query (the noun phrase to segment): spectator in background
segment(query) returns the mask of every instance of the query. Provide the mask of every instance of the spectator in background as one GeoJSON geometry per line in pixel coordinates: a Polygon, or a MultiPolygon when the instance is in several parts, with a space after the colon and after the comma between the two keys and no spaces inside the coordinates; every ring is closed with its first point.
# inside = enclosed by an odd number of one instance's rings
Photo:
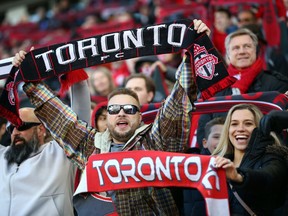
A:
{"type": "MultiPolygon", "coordinates": [[[[181,209],[183,209],[182,215],[187,216],[206,216],[206,208],[204,199],[200,192],[196,189],[187,188],[183,189],[183,200],[181,209]]],[[[205,127],[205,137],[203,138],[203,142],[202,144],[204,148],[203,149],[200,153],[202,155],[211,155],[216,148],[219,143],[219,141],[225,120],[225,117],[217,117],[208,122],[205,127]]],[[[189,149],[189,153],[195,153],[193,149],[189,149]]]]}
{"type": "Polygon", "coordinates": [[[34,13],[31,17],[30,15],[30,21],[34,23],[37,23],[39,27],[39,30],[44,31],[44,30],[48,30],[50,26],[50,20],[46,15],[47,12],[46,11],[45,7],[41,6],[37,8],[35,14],[34,13]]]}
{"type": "Polygon", "coordinates": [[[140,105],[146,104],[152,102],[155,95],[156,88],[155,85],[154,81],[149,77],[141,73],[142,74],[133,74],[131,75],[126,79],[125,88],[127,88],[134,91],[137,95],[139,99],[140,105]]]}
{"type": "Polygon", "coordinates": [[[227,35],[237,29],[237,26],[233,25],[232,20],[232,15],[229,9],[223,8],[218,8],[214,13],[214,21],[212,35],[211,34],[212,40],[215,46],[222,55],[224,58],[225,54],[225,46],[224,42],[227,35]]]}
{"type": "Polygon", "coordinates": [[[237,17],[237,22],[238,20],[237,24],[239,28],[241,28],[246,25],[251,25],[251,24],[255,25],[259,25],[258,22],[256,15],[252,10],[242,10],[238,12],[237,17]]]}
{"type": "Polygon", "coordinates": [[[250,104],[239,104],[234,106],[229,110],[222,132],[218,146],[212,154],[216,156],[215,161],[216,168],[225,168],[228,185],[230,210],[231,215],[272,215],[275,210],[284,204],[286,196],[288,173],[287,161],[288,155],[288,149],[280,143],[275,134],[272,136],[266,136],[258,130],[260,120],[263,115],[259,109],[255,106],[250,104]],[[243,205],[240,200],[244,201],[248,208],[243,205]]]}
{"type": "Polygon", "coordinates": [[[205,126],[205,135],[202,142],[203,147],[203,151],[200,153],[203,155],[209,155],[213,153],[213,152],[216,148],[219,142],[220,137],[224,123],[225,123],[225,117],[217,117],[209,121],[205,126]]]}
{"type": "Polygon", "coordinates": [[[157,57],[159,60],[160,61],[156,61],[155,64],[152,65],[154,68],[159,67],[159,69],[163,72],[165,79],[169,92],[170,92],[176,80],[175,76],[177,69],[181,62],[182,58],[182,53],[180,52],[176,53],[170,53],[157,55],[157,57]]]}
{"type": "MultiPolygon", "coordinates": [[[[284,46],[282,47],[278,47],[274,46],[272,47],[267,43],[264,32],[263,27],[255,14],[252,9],[250,10],[246,10],[240,11],[237,15],[238,23],[238,27],[241,28],[247,28],[253,32],[258,38],[258,56],[262,58],[264,60],[264,64],[263,68],[268,70],[275,71],[276,71],[282,74],[287,77],[288,77],[287,66],[288,68],[288,59],[285,55],[286,51],[282,51],[286,45],[287,43],[287,33],[285,34],[282,33],[281,38],[281,46],[284,46]]],[[[281,26],[280,23],[279,21],[279,26],[281,26]]],[[[282,32],[283,30],[280,28],[282,32]]]]}
{"type": "Polygon", "coordinates": [[[278,91],[282,93],[286,92],[288,88],[287,77],[281,76],[281,74],[276,71],[263,71],[263,60],[259,57],[257,52],[258,44],[258,39],[256,35],[247,29],[240,29],[228,35],[225,40],[225,43],[227,58],[229,62],[228,69],[229,74],[237,78],[237,82],[233,84],[232,89],[232,94],[243,94],[248,92],[271,91],[278,91]]]}
{"type": "Polygon", "coordinates": [[[173,84],[175,83],[175,78],[176,68],[175,68],[171,66],[166,62],[166,63],[162,62],[157,56],[145,56],[147,57],[142,57],[137,59],[135,62],[134,66],[136,74],[137,73],[142,73],[150,77],[154,80],[156,87],[156,92],[155,101],[160,101],[164,99],[170,93],[170,89],[167,84],[166,81],[167,80],[173,84]]]}
{"type": "Polygon", "coordinates": [[[142,26],[146,26],[149,25],[154,24],[156,19],[154,13],[154,2],[152,1],[148,2],[148,1],[145,2],[144,0],[143,2],[139,1],[138,9],[135,13],[134,11],[133,17],[136,23],[142,26]]]}
{"type": "Polygon", "coordinates": [[[92,102],[98,103],[103,101],[107,101],[107,97],[109,93],[113,91],[115,87],[114,82],[112,78],[111,72],[107,67],[101,66],[97,66],[99,67],[94,67],[86,69],[89,75],[90,88],[91,98],[92,102]]]}
{"type": "Polygon", "coordinates": [[[94,127],[100,132],[104,132],[107,128],[107,102],[105,101],[106,102],[101,102],[96,105],[92,112],[91,119],[91,123],[92,127],[94,127]]]}
{"type": "MultiPolygon", "coordinates": [[[[228,70],[229,74],[237,78],[237,80],[231,87],[224,90],[216,94],[216,96],[233,95],[257,92],[273,91],[277,91],[281,93],[285,93],[288,88],[288,78],[284,76],[280,73],[276,71],[268,71],[263,69],[263,59],[258,56],[257,51],[258,43],[258,39],[256,35],[249,30],[242,28],[228,35],[225,40],[225,43],[227,59],[229,61],[228,70]]],[[[198,123],[197,136],[197,141],[200,145],[202,150],[201,142],[204,136],[204,130],[205,124],[213,118],[220,115],[218,114],[205,114],[200,116],[198,123]]]]}
{"type": "Polygon", "coordinates": [[[99,17],[95,14],[88,14],[84,19],[83,23],[81,24],[81,28],[83,29],[87,29],[95,27],[95,26],[101,22],[99,17]]]}

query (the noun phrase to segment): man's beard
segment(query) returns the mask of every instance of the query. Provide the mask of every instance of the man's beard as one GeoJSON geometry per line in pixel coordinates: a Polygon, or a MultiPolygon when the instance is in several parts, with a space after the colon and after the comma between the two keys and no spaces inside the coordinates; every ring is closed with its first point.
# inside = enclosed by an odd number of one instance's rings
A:
{"type": "Polygon", "coordinates": [[[126,143],[133,135],[134,133],[135,132],[131,130],[124,133],[121,133],[121,134],[117,132],[114,130],[110,130],[110,133],[112,137],[121,142],[122,142],[126,143]]]}
{"type": "Polygon", "coordinates": [[[8,163],[8,164],[15,163],[20,164],[29,157],[31,153],[36,152],[38,151],[39,147],[39,141],[37,137],[37,135],[34,131],[31,141],[27,141],[23,138],[19,136],[20,135],[15,136],[13,143],[12,142],[11,146],[5,154],[5,158],[7,159],[8,163]],[[19,141],[19,140],[23,142],[22,144],[15,145],[15,141],[19,141]]]}

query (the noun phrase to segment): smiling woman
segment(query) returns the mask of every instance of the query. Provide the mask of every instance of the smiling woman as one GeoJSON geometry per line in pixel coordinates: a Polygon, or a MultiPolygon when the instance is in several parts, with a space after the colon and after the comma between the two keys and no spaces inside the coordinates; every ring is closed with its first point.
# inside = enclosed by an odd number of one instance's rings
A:
{"type": "Polygon", "coordinates": [[[225,168],[227,179],[230,185],[229,198],[231,215],[249,215],[248,211],[253,212],[257,215],[272,215],[275,209],[283,205],[285,200],[288,176],[287,165],[288,151],[286,147],[281,145],[279,140],[275,134],[264,135],[258,129],[260,121],[263,115],[256,105],[248,104],[239,104],[232,107],[229,111],[227,115],[220,139],[219,144],[212,155],[217,155],[215,161],[216,168],[225,168]],[[246,205],[246,207],[241,203],[243,200],[246,205]]]}

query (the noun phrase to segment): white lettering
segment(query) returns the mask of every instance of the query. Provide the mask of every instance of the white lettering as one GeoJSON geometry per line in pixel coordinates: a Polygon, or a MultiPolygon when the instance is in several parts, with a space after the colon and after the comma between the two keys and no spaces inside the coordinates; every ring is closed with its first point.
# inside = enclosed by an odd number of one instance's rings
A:
{"type": "Polygon", "coordinates": [[[155,162],[156,168],[156,173],[159,180],[162,180],[162,176],[160,172],[162,172],[168,179],[172,180],[171,174],[170,171],[169,160],[170,162],[170,157],[169,155],[166,159],[166,161],[165,168],[160,158],[158,157],[157,157],[155,162]]]}
{"type": "Polygon", "coordinates": [[[130,40],[133,43],[136,48],[143,47],[144,47],[143,42],[143,30],[144,29],[141,28],[137,29],[137,40],[133,32],[131,31],[124,31],[123,34],[124,49],[132,49],[132,47],[130,47],[130,40]]]}
{"type": "Polygon", "coordinates": [[[109,55],[104,55],[106,56],[101,56],[101,61],[103,61],[111,56],[109,55]]]}
{"type": "Polygon", "coordinates": [[[35,56],[35,58],[39,58],[42,57],[43,59],[46,70],[44,71],[47,72],[53,70],[51,64],[48,54],[51,53],[55,52],[53,50],[49,50],[49,51],[43,53],[35,56]]]}
{"type": "Polygon", "coordinates": [[[91,49],[92,53],[91,57],[92,56],[94,56],[99,55],[96,44],[96,38],[87,38],[89,39],[85,39],[83,40],[77,41],[79,54],[79,59],[82,60],[80,59],[85,59],[86,57],[85,53],[83,52],[86,50],[91,49]],[[85,42],[89,42],[90,40],[90,45],[83,46],[85,42]]]}
{"type": "Polygon", "coordinates": [[[179,173],[179,167],[178,169],[179,164],[183,161],[185,157],[183,156],[175,156],[171,159],[171,163],[174,164],[175,170],[175,172],[177,180],[181,180],[179,173]]]}
{"type": "Polygon", "coordinates": [[[46,52],[36,55],[36,59],[43,59],[45,67],[45,72],[48,72],[54,69],[51,59],[49,55],[50,54],[55,52],[57,60],[60,65],[66,65],[71,63],[77,60],[77,56],[79,56],[79,61],[91,57],[100,56],[98,60],[94,59],[89,60],[90,65],[99,63],[99,60],[104,63],[106,59],[113,58],[108,54],[115,52],[114,57],[118,59],[126,58],[130,58],[130,56],[124,56],[126,52],[122,52],[123,50],[127,50],[135,48],[140,48],[145,47],[144,34],[144,30],[149,31],[145,33],[149,33],[150,29],[153,36],[152,46],[161,46],[163,42],[161,36],[161,29],[165,28],[165,31],[167,31],[167,43],[173,46],[178,47],[182,45],[184,39],[186,28],[186,24],[177,23],[174,23],[167,26],[167,24],[162,24],[151,26],[146,27],[148,28],[139,28],[135,31],[131,30],[126,30],[126,31],[107,34],[100,37],[93,37],[81,40],[79,40],[74,43],[68,43],[59,47],[55,50],[50,50],[46,52]],[[180,36],[178,37],[179,34],[174,33],[177,31],[178,33],[180,30],[180,36]],[[87,55],[87,51],[91,51],[89,55],[87,55]],[[120,46],[123,44],[123,47],[120,46]]]}
{"type": "Polygon", "coordinates": [[[161,45],[160,40],[160,28],[166,28],[166,25],[164,24],[160,24],[162,25],[158,25],[147,27],[147,30],[153,29],[154,38],[154,42],[153,45],[155,46],[159,46],[161,45]]]}
{"type": "MultiPolygon", "coordinates": [[[[56,50],[56,54],[58,61],[59,64],[65,65],[71,63],[71,62],[76,61],[76,56],[74,51],[74,47],[73,44],[67,44],[57,48],[56,50]],[[65,52],[66,48],[68,48],[68,52],[69,56],[67,60],[64,60],[62,52],[63,49],[65,52]],[[69,58],[70,56],[70,60],[69,58]]],[[[67,55],[67,53],[64,54],[67,55]]]]}
{"type": "Polygon", "coordinates": [[[110,159],[112,160],[108,160],[105,164],[104,169],[105,167],[105,171],[107,175],[111,181],[111,182],[116,183],[120,183],[122,181],[122,177],[120,171],[120,166],[117,160],[115,159],[110,159]],[[110,167],[110,171],[113,166],[116,170],[116,173],[114,174],[118,174],[116,176],[112,176],[110,173],[109,169],[110,167]]]}
{"type": "Polygon", "coordinates": [[[215,159],[216,158],[212,157],[209,162],[208,168],[204,177],[203,178],[202,183],[206,189],[213,189],[212,185],[209,180],[210,177],[213,176],[215,177],[216,189],[219,190],[220,190],[220,181],[219,176],[218,176],[216,171],[213,168],[215,163],[215,159]]]}
{"type": "Polygon", "coordinates": [[[128,182],[128,177],[132,177],[135,181],[139,182],[140,181],[135,175],[136,169],[136,165],[134,159],[130,158],[124,158],[121,164],[121,165],[125,166],[129,166],[132,168],[129,170],[122,170],[122,174],[124,178],[124,181],[127,182],[128,182]]]}
{"type": "Polygon", "coordinates": [[[123,58],[124,57],[124,53],[122,52],[123,53],[118,53],[114,56],[117,58],[123,58]]]}
{"type": "Polygon", "coordinates": [[[184,163],[184,172],[186,176],[186,177],[192,181],[199,181],[199,180],[201,177],[201,169],[202,169],[201,165],[201,161],[199,157],[189,157],[184,163]],[[189,165],[191,164],[195,164],[197,167],[196,171],[197,170],[196,174],[190,174],[189,171],[189,165]]]}
{"type": "Polygon", "coordinates": [[[155,180],[155,173],[154,160],[153,162],[152,158],[148,157],[144,157],[142,158],[141,158],[138,164],[138,170],[137,170],[140,176],[144,179],[148,181],[152,181],[155,180]],[[144,175],[146,174],[143,174],[142,170],[146,170],[141,168],[146,164],[149,166],[150,166],[150,170],[151,170],[150,174],[144,175]]]}
{"type": "Polygon", "coordinates": [[[115,52],[120,50],[120,34],[118,33],[114,33],[110,34],[104,35],[101,37],[101,43],[102,51],[106,53],[115,52]],[[114,40],[114,48],[109,49],[108,47],[107,38],[112,36],[114,40]]]}
{"type": "Polygon", "coordinates": [[[181,46],[183,42],[185,32],[186,28],[186,25],[182,24],[171,24],[168,28],[168,35],[167,42],[171,45],[179,47],[181,47],[181,46]],[[180,41],[177,42],[175,41],[174,40],[175,33],[174,35],[175,28],[181,28],[180,41]]]}
{"type": "Polygon", "coordinates": [[[104,182],[103,177],[101,173],[100,168],[102,166],[103,162],[103,160],[99,161],[98,159],[97,161],[93,161],[92,165],[93,163],[93,168],[97,168],[96,169],[98,173],[100,185],[104,185],[104,182]]]}

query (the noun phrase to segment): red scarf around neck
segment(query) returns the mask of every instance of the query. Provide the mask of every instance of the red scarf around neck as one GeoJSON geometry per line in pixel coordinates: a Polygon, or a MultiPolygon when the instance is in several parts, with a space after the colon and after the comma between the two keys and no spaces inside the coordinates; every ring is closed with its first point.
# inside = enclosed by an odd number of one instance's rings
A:
{"type": "Polygon", "coordinates": [[[233,65],[229,64],[228,69],[228,74],[237,78],[236,82],[232,85],[232,88],[237,88],[240,90],[241,94],[246,93],[249,88],[254,80],[258,74],[260,74],[263,69],[263,60],[260,58],[258,58],[254,63],[253,65],[247,68],[243,69],[240,70],[235,68],[233,65]]]}

